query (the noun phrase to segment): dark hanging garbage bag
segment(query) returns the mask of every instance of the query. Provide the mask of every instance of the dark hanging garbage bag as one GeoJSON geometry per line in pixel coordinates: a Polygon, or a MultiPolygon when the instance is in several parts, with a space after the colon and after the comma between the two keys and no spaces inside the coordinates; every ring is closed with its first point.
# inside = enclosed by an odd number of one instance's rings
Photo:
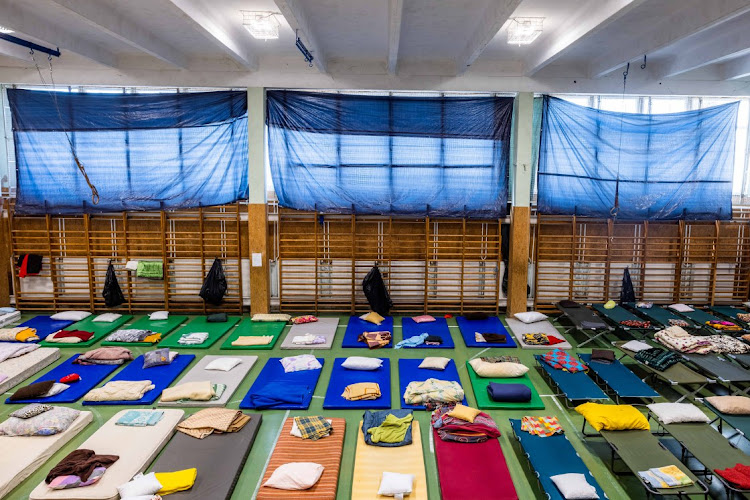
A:
{"type": "Polygon", "coordinates": [[[620,299],[620,304],[625,303],[632,302],[636,302],[634,290],[628,267],[624,269],[620,299]]]}
{"type": "Polygon", "coordinates": [[[110,262],[107,269],[103,292],[103,297],[105,301],[105,305],[109,308],[118,306],[125,302],[125,299],[118,282],[113,264],[110,262]]]}
{"type": "Polygon", "coordinates": [[[221,262],[217,257],[213,263],[206,277],[203,285],[200,291],[200,296],[207,302],[214,305],[219,305],[221,302],[227,290],[227,283],[221,262]]]}
{"type": "Polygon", "coordinates": [[[372,310],[377,313],[383,316],[388,315],[389,310],[393,307],[393,303],[390,298],[381,274],[377,266],[374,266],[365,277],[362,283],[364,293],[372,310]]]}

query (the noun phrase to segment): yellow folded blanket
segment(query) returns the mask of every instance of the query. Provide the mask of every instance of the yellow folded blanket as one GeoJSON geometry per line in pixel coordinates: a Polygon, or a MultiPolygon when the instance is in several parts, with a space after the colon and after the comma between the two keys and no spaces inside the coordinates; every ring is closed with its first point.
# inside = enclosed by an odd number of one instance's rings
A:
{"type": "Polygon", "coordinates": [[[248,346],[267,345],[273,340],[274,336],[240,336],[230,344],[233,346],[248,346]]]}
{"type": "Polygon", "coordinates": [[[83,399],[85,401],[135,401],[141,399],[145,393],[151,390],[155,387],[150,380],[145,380],[141,381],[111,381],[107,383],[102,387],[93,389],[86,394],[83,399]]]}
{"type": "Polygon", "coordinates": [[[192,468],[174,472],[155,473],[155,477],[162,486],[162,488],[156,493],[160,495],[166,495],[191,489],[197,477],[197,468],[192,468]]]}
{"type": "Polygon", "coordinates": [[[0,341],[17,342],[26,342],[39,340],[36,334],[36,329],[25,327],[15,327],[13,328],[0,328],[0,341]]]}
{"type": "Polygon", "coordinates": [[[160,341],[162,337],[161,333],[155,333],[153,334],[148,336],[143,339],[142,342],[147,343],[156,343],[160,341]]]}
{"type": "Polygon", "coordinates": [[[351,384],[347,386],[342,394],[342,397],[350,401],[369,400],[373,400],[378,398],[382,395],[378,384],[373,382],[362,382],[360,383],[351,384]]]}
{"type": "Polygon", "coordinates": [[[209,401],[215,394],[211,381],[201,381],[197,382],[190,382],[181,384],[163,390],[161,398],[161,402],[172,402],[185,399],[195,401],[209,401]]]}

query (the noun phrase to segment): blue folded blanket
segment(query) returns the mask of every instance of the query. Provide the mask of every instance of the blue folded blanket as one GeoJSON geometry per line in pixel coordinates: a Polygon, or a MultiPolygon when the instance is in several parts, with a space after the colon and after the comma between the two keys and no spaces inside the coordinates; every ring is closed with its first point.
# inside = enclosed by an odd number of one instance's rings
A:
{"type": "Polygon", "coordinates": [[[495,402],[527,402],[531,401],[532,393],[530,388],[523,384],[502,384],[491,382],[487,387],[488,396],[495,402]]]}
{"type": "Polygon", "coordinates": [[[249,402],[257,409],[273,408],[277,406],[290,404],[297,405],[303,405],[306,399],[310,397],[311,393],[311,388],[306,384],[272,381],[253,392],[249,394],[249,402]]]}
{"type": "Polygon", "coordinates": [[[398,443],[373,442],[370,434],[368,433],[368,429],[375,427],[379,427],[385,420],[388,415],[391,414],[398,418],[402,418],[414,412],[409,409],[392,409],[394,410],[371,411],[364,411],[362,429],[365,441],[369,445],[388,447],[397,447],[412,444],[412,426],[410,425],[406,433],[404,440],[398,443]]]}

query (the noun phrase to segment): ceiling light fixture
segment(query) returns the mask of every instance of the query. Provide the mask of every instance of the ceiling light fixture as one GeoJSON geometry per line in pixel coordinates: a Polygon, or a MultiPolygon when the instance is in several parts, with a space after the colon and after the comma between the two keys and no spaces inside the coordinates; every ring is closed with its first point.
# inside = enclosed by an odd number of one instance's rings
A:
{"type": "Polygon", "coordinates": [[[511,18],[511,22],[508,28],[507,44],[526,45],[530,44],[542,34],[543,28],[543,22],[544,18],[540,17],[519,17],[515,18],[511,18]]]}
{"type": "Polygon", "coordinates": [[[0,33],[5,34],[9,34],[14,32],[14,30],[7,28],[3,26],[0,26],[0,33]]]}
{"type": "Polygon", "coordinates": [[[275,16],[279,13],[264,11],[241,11],[243,15],[243,25],[254,38],[264,40],[275,39],[279,39],[279,23],[275,16]]]}

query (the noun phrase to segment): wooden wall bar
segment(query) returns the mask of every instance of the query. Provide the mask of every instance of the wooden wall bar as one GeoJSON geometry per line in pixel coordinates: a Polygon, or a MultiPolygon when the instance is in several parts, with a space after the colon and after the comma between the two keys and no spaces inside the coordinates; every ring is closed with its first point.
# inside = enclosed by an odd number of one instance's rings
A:
{"type": "Polygon", "coordinates": [[[378,264],[390,291],[397,313],[486,311],[497,313],[500,288],[498,279],[501,260],[500,221],[446,220],[415,219],[345,215],[321,215],[316,213],[279,209],[277,232],[278,236],[279,298],[281,311],[324,311],[350,313],[367,310],[368,306],[360,284],[373,265],[378,264]]]}
{"type": "Polygon", "coordinates": [[[534,240],[535,308],[550,309],[559,299],[570,299],[585,302],[598,302],[619,298],[624,268],[629,268],[637,299],[663,303],[684,302],[694,304],[738,303],[748,300],[750,286],[750,220],[719,221],[639,222],[539,216],[534,240]]]}

